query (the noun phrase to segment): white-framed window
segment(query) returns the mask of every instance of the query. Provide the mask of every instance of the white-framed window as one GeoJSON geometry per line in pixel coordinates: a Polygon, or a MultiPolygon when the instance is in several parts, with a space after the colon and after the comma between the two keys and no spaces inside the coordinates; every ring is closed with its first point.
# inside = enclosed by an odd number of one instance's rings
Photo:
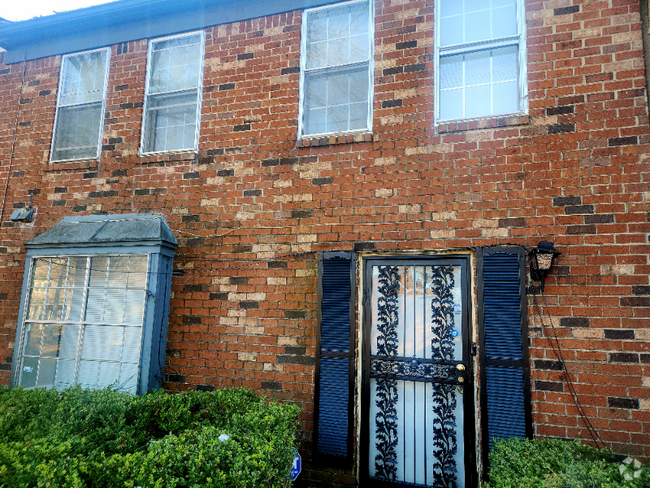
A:
{"type": "Polygon", "coordinates": [[[62,389],[77,384],[84,388],[99,388],[113,385],[120,390],[135,393],[138,379],[148,273],[148,254],[140,255],[58,256],[32,258],[25,308],[18,379],[18,385],[27,388],[41,387],[62,389]]]}
{"type": "Polygon", "coordinates": [[[110,48],[105,48],[91,51],[63,56],[60,79],[52,147],[50,161],[59,161],[98,158],[100,149],[108,79],[110,48]]]}
{"type": "Polygon", "coordinates": [[[441,122],[522,113],[527,110],[525,27],[524,5],[522,0],[437,0],[436,4],[435,55],[435,104],[436,122],[441,122]]]}
{"type": "Polygon", "coordinates": [[[197,150],[198,144],[204,50],[204,32],[200,31],[187,34],[156,39],[149,41],[149,47],[141,149],[142,153],[160,152],[182,150],[197,150]]]}
{"type": "Polygon", "coordinates": [[[373,86],[372,63],[374,28],[373,23],[372,2],[365,0],[341,3],[330,6],[305,10],[302,29],[301,64],[301,97],[299,123],[299,136],[311,136],[359,131],[370,131],[372,127],[372,102],[373,86]]]}

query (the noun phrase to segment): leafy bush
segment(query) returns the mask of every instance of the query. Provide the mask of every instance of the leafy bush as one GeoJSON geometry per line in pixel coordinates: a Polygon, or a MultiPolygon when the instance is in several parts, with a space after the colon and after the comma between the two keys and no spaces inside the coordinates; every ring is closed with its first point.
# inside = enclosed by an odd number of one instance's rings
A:
{"type": "Polygon", "coordinates": [[[650,488],[650,468],[640,467],[635,469],[633,464],[622,463],[624,456],[616,455],[608,450],[598,450],[589,446],[583,446],[577,441],[569,442],[558,439],[524,440],[514,438],[507,440],[496,440],[490,455],[489,483],[483,485],[488,488],[650,488]]]}
{"type": "Polygon", "coordinates": [[[145,396],[132,396],[109,389],[91,390],[72,388],[62,391],[38,389],[28,390],[18,389],[0,389],[0,488],[39,487],[96,488],[127,487],[208,487],[239,488],[263,486],[277,488],[288,486],[288,475],[292,460],[299,407],[292,405],[280,405],[258,397],[250,390],[235,389],[167,395],[160,391],[145,396]]]}

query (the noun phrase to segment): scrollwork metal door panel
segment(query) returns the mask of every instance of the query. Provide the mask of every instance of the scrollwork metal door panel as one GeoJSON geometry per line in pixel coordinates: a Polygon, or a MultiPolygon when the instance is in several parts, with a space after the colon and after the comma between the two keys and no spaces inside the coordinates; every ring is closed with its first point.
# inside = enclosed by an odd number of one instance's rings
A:
{"type": "Polygon", "coordinates": [[[364,403],[367,450],[367,480],[375,484],[460,488],[466,487],[465,416],[464,409],[468,376],[465,372],[467,360],[466,341],[467,336],[466,291],[466,260],[408,260],[389,262],[369,259],[366,268],[366,330],[364,403]]]}

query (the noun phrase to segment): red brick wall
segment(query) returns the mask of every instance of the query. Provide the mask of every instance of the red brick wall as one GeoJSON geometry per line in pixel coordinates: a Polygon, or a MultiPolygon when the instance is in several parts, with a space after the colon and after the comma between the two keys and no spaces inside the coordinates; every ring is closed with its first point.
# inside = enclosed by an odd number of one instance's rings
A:
{"type": "MultiPolygon", "coordinates": [[[[648,251],[650,196],[648,154],[650,140],[638,0],[582,1],[527,1],[529,115],[433,127],[433,1],[375,0],[374,133],[338,139],[297,141],[301,12],[295,12],[207,29],[199,152],[138,157],[147,49],[146,39],[112,46],[103,148],[99,162],[48,164],[61,57],[0,67],[0,199],[9,176],[0,242],[0,363],[0,381],[8,384],[25,255],[23,244],[69,214],[163,212],[180,240],[174,267],[185,275],[174,277],[169,326],[166,388],[171,390],[248,385],[269,396],[301,404],[305,444],[308,448],[313,407],[317,266],[315,250],[424,252],[508,243],[534,246],[542,239],[550,239],[563,252],[546,284],[546,301],[582,405],[605,442],[624,452],[650,458],[650,293],[648,251]],[[11,224],[6,219],[16,206],[28,203],[32,193],[37,216],[32,224],[11,224]]],[[[529,297],[533,411],[536,436],[587,437],[529,297]]]]}

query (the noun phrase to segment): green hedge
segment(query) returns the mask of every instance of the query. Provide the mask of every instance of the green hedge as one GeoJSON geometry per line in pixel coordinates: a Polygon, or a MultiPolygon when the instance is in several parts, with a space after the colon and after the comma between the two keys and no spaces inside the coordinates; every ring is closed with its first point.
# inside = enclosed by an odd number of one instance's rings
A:
{"type": "Polygon", "coordinates": [[[250,390],[235,389],[167,395],[160,391],[145,396],[133,396],[111,390],[85,390],[73,388],[62,391],[38,389],[0,389],[0,488],[39,487],[101,488],[122,487],[270,487],[277,488],[289,486],[288,473],[292,463],[299,408],[294,405],[277,404],[258,397],[250,390]]]}
{"type": "Polygon", "coordinates": [[[490,454],[489,482],[483,486],[489,488],[650,488],[650,468],[639,466],[629,459],[624,463],[625,456],[616,455],[608,450],[598,450],[592,447],[580,445],[578,441],[569,442],[558,439],[530,440],[513,439],[497,440],[490,454]]]}

